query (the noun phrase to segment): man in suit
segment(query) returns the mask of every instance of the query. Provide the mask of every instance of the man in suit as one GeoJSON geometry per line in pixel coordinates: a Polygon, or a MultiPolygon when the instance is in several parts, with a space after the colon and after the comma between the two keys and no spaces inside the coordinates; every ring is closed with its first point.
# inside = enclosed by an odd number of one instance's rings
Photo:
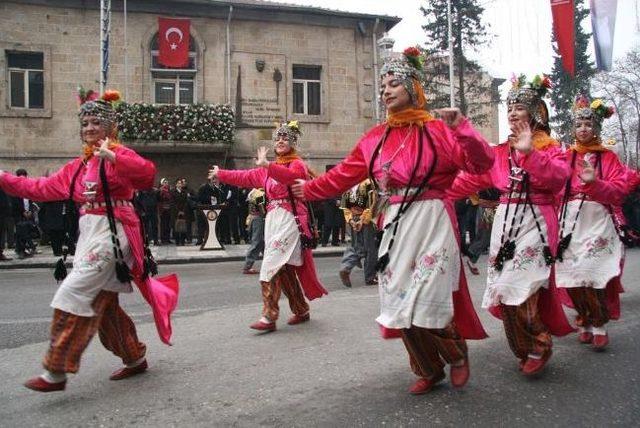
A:
{"type": "MultiPolygon", "coordinates": [[[[35,252],[35,246],[33,239],[36,235],[38,230],[36,224],[37,205],[27,198],[12,197],[12,206],[13,216],[15,223],[16,230],[15,237],[15,251],[20,259],[32,256],[35,252]]],[[[24,169],[19,169],[15,172],[17,176],[27,176],[27,171],[24,169]]]]}

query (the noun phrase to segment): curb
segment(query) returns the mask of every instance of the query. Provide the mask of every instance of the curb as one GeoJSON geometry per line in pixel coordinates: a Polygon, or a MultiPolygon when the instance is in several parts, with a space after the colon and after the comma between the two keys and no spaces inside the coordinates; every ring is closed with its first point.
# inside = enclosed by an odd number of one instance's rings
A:
{"type": "MultiPolygon", "coordinates": [[[[244,261],[246,256],[226,256],[224,257],[191,257],[157,260],[158,265],[175,265],[192,264],[215,263],[239,261],[244,261]]],[[[57,260],[46,262],[20,263],[19,262],[8,264],[0,264],[0,270],[14,270],[34,268],[34,269],[47,268],[53,268],[57,260]]],[[[339,251],[328,251],[313,253],[314,258],[318,258],[340,256],[344,253],[344,248],[339,251]]],[[[72,267],[72,263],[67,261],[66,265],[68,268],[72,267]]]]}

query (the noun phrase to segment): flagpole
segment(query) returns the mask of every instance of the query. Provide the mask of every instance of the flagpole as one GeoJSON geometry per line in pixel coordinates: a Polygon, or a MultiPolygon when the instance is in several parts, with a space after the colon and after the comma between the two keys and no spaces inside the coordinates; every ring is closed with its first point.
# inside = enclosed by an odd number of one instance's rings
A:
{"type": "Polygon", "coordinates": [[[128,101],[128,54],[127,49],[128,45],[127,34],[127,0],[123,0],[123,4],[124,14],[123,18],[124,20],[123,27],[124,25],[124,99],[128,101]]]}
{"type": "Polygon", "coordinates": [[[452,7],[451,0],[447,0],[447,7],[448,29],[448,40],[449,62],[449,81],[450,103],[450,107],[455,107],[454,94],[454,88],[453,84],[454,74],[453,47],[452,20],[452,7]]]}
{"type": "Polygon", "coordinates": [[[110,29],[111,7],[111,0],[101,0],[100,7],[100,93],[104,93],[105,88],[107,84],[109,64],[109,41],[110,29]]]}

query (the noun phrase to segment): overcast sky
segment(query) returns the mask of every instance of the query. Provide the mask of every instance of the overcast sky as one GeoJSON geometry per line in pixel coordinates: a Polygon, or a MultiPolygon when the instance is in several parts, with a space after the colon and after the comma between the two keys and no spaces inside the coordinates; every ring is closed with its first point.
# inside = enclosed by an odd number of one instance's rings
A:
{"type": "MultiPolygon", "coordinates": [[[[481,0],[481,4],[485,7],[484,20],[490,27],[492,38],[491,44],[480,48],[479,52],[472,54],[493,77],[509,78],[512,72],[530,75],[541,73],[550,73],[553,62],[553,52],[551,44],[551,32],[552,20],[549,0],[481,0]]],[[[402,21],[393,28],[389,35],[396,40],[395,50],[399,51],[408,46],[419,44],[424,46],[426,38],[421,27],[425,22],[419,6],[426,4],[427,0],[282,0],[290,3],[372,14],[381,14],[400,17],[402,21]]],[[[640,0],[618,0],[616,24],[614,39],[614,59],[620,58],[634,46],[640,46],[640,0]]],[[[508,132],[504,106],[500,107],[500,139],[505,138],[508,132]]],[[[587,31],[591,31],[591,19],[587,19],[582,23],[587,31]]],[[[510,83],[506,82],[501,89],[503,93],[507,92],[510,83]]],[[[595,54],[591,43],[590,52],[595,62],[595,54]]]]}
{"type": "MultiPolygon", "coordinates": [[[[485,8],[484,21],[489,24],[493,39],[491,45],[483,47],[476,56],[490,73],[497,77],[509,77],[511,72],[532,74],[540,72],[549,72],[552,65],[551,30],[552,20],[549,0],[480,0],[485,8]]],[[[426,38],[421,27],[426,21],[420,11],[420,6],[426,4],[426,0],[284,0],[288,3],[292,3],[373,14],[382,14],[400,17],[402,21],[393,28],[389,35],[396,40],[396,50],[401,50],[407,46],[425,43],[426,38]]],[[[635,44],[640,44],[640,0],[618,0],[618,10],[614,40],[614,59],[622,56],[635,44]]],[[[590,20],[586,19],[584,24],[590,32],[590,20]]]]}

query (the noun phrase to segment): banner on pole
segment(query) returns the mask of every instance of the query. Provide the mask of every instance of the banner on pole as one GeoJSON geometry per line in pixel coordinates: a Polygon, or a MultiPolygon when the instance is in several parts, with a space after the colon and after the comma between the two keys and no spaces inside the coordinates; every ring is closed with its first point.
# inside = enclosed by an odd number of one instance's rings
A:
{"type": "Polygon", "coordinates": [[[550,0],[553,19],[553,26],[563,67],[568,74],[573,77],[575,74],[575,53],[574,55],[575,41],[574,14],[574,0],[550,0]]]}
{"type": "Polygon", "coordinates": [[[590,9],[596,57],[596,62],[598,70],[611,71],[614,36],[617,6],[617,0],[590,0],[590,9]]]}
{"type": "Polygon", "coordinates": [[[189,64],[190,26],[190,19],[184,19],[162,18],[158,18],[159,29],[158,34],[159,48],[158,61],[163,65],[174,68],[186,68],[189,64]]]}

